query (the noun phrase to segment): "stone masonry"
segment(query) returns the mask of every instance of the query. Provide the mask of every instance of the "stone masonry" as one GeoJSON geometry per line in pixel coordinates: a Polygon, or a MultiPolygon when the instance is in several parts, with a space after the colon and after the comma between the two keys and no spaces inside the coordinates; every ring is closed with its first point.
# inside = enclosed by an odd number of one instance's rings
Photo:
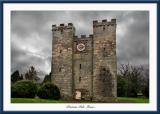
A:
{"type": "Polygon", "coordinates": [[[117,83],[116,74],[117,70],[116,47],[116,19],[111,19],[111,21],[103,20],[101,22],[93,21],[93,34],[88,36],[82,35],[78,38],[75,34],[75,28],[72,23],[68,23],[68,25],[61,24],[58,26],[52,24],[52,33],[53,37],[52,44],[52,66],[51,70],[52,74],[52,82],[57,85],[60,90],[62,98],[67,99],[75,99],[78,97],[75,97],[78,91],[81,99],[87,100],[104,101],[109,99],[107,98],[116,98],[117,94],[117,83]]]}

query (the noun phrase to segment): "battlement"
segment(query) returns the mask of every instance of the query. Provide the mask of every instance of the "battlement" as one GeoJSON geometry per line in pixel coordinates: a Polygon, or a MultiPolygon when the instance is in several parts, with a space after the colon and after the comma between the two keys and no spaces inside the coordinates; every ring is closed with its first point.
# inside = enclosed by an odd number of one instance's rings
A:
{"type": "Polygon", "coordinates": [[[107,19],[103,20],[99,22],[97,21],[99,20],[94,20],[93,23],[93,27],[101,26],[108,25],[109,27],[109,25],[113,26],[111,25],[116,25],[116,19],[111,19],[111,21],[107,21],[107,19]]]}
{"type": "Polygon", "coordinates": [[[69,23],[66,25],[62,23],[63,24],[59,24],[59,26],[55,25],[52,25],[52,31],[57,31],[62,30],[73,29],[74,27],[72,23],[69,23]]]}
{"type": "Polygon", "coordinates": [[[74,36],[74,39],[81,39],[92,38],[94,36],[91,34],[87,36],[85,35],[81,35],[80,37],[76,36],[74,36]]]}

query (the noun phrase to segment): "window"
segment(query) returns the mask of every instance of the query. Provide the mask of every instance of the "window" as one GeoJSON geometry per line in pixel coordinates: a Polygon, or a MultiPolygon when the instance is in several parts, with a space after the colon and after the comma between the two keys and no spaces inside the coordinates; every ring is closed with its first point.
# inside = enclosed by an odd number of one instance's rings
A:
{"type": "Polygon", "coordinates": [[[61,66],[59,69],[59,72],[61,72],[61,66]]]}
{"type": "Polygon", "coordinates": [[[102,68],[103,71],[106,71],[106,68],[102,68]]]}
{"type": "Polygon", "coordinates": [[[104,46],[102,53],[103,53],[103,57],[107,57],[107,51],[105,47],[104,46]]]}
{"type": "Polygon", "coordinates": [[[79,77],[79,83],[81,81],[81,77],[79,77]]]}
{"type": "Polygon", "coordinates": [[[79,67],[80,67],[81,70],[81,63],[79,67]]]}
{"type": "Polygon", "coordinates": [[[60,50],[60,53],[62,53],[62,50],[60,50]]]}
{"type": "Polygon", "coordinates": [[[61,35],[63,33],[63,29],[61,29],[61,35]]]}
{"type": "Polygon", "coordinates": [[[103,26],[103,32],[105,30],[105,26],[103,26]]]}

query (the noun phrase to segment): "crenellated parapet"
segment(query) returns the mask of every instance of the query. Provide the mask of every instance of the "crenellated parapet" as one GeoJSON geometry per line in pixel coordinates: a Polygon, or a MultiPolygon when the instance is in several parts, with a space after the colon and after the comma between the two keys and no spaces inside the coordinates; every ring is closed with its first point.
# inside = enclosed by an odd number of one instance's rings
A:
{"type": "Polygon", "coordinates": [[[109,26],[113,26],[116,25],[116,19],[111,19],[111,21],[107,21],[106,19],[104,20],[103,20],[99,22],[98,20],[94,20],[93,23],[93,27],[105,26],[105,25],[109,26]]]}
{"type": "Polygon", "coordinates": [[[72,23],[68,23],[67,25],[63,24],[58,25],[60,26],[54,25],[52,25],[52,31],[59,31],[71,29],[74,29],[74,27],[72,23]]]}
{"type": "Polygon", "coordinates": [[[80,37],[76,36],[74,36],[75,41],[77,38],[77,40],[86,39],[93,38],[93,34],[89,34],[88,36],[86,35],[81,35],[80,37]]]}

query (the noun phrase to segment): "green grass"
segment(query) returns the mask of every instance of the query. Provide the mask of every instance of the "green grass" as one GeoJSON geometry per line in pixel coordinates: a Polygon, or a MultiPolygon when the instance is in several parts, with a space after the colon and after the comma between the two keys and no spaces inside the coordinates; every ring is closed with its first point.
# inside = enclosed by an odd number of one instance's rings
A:
{"type": "MultiPolygon", "coordinates": [[[[68,102],[73,103],[95,103],[97,102],[87,101],[81,101],[79,102],[75,101],[71,101],[57,100],[50,100],[46,99],[32,98],[11,98],[11,103],[70,103],[68,102]]],[[[111,103],[149,103],[149,99],[145,98],[137,98],[123,97],[119,97],[118,96],[117,101],[111,103]]]]}
{"type": "Polygon", "coordinates": [[[118,102],[123,103],[149,103],[149,99],[147,98],[142,98],[144,97],[140,98],[142,97],[135,98],[125,97],[119,97],[117,98],[118,102]]]}
{"type": "Polygon", "coordinates": [[[11,98],[11,103],[64,103],[64,101],[60,100],[51,100],[45,99],[31,98],[11,98]]]}

